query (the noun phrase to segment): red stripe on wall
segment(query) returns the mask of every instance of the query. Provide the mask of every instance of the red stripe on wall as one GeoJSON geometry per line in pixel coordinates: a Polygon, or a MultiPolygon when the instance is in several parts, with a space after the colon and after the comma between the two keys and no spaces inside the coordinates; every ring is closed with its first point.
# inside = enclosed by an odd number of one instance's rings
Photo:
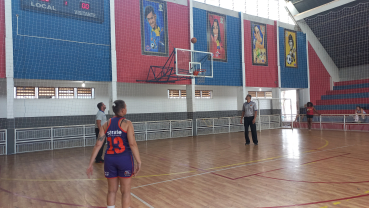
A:
{"type": "Polygon", "coordinates": [[[309,58],[310,90],[310,101],[314,104],[319,100],[320,100],[322,95],[325,95],[326,92],[330,90],[330,76],[320,59],[313,48],[309,42],[308,50],[309,52],[309,58]]]}
{"type": "Polygon", "coordinates": [[[277,58],[276,26],[267,24],[267,48],[268,62],[268,66],[260,66],[252,64],[252,51],[251,28],[251,22],[244,19],[244,35],[245,65],[246,71],[245,75],[246,79],[246,86],[253,87],[278,87],[278,75],[277,58]]]}
{"type": "MultiPolygon", "coordinates": [[[[125,1],[115,0],[115,7],[116,41],[117,65],[117,82],[123,82],[136,83],[136,80],[146,80],[150,65],[159,66],[163,66],[169,57],[142,55],[141,50],[141,40],[140,5],[140,1],[125,1]]],[[[189,7],[169,2],[167,2],[167,11],[169,47],[169,56],[174,47],[177,48],[190,49],[189,26],[189,7]]],[[[177,82],[174,84],[189,84],[191,80],[186,80],[184,81],[177,82]]]]}

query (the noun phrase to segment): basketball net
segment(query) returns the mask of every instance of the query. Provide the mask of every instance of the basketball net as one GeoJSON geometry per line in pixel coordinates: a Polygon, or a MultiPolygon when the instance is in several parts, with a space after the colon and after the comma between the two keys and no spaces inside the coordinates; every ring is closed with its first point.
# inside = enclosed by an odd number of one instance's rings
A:
{"type": "Polygon", "coordinates": [[[205,74],[206,70],[204,69],[200,69],[195,71],[194,70],[193,74],[196,79],[196,80],[198,84],[202,84],[205,83],[205,74]]]}

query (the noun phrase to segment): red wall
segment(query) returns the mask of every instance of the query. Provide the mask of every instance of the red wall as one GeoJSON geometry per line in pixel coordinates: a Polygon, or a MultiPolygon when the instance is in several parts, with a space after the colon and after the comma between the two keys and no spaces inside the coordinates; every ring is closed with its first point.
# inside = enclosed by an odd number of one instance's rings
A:
{"type": "Polygon", "coordinates": [[[326,92],[330,90],[330,76],[326,69],[321,61],[313,48],[309,42],[308,50],[309,52],[309,58],[310,90],[310,101],[315,105],[316,105],[316,101],[321,99],[321,96],[326,94],[326,92]]]}
{"type": "Polygon", "coordinates": [[[245,72],[246,80],[246,86],[253,87],[278,87],[278,76],[277,55],[276,26],[270,25],[267,24],[267,46],[268,62],[268,66],[262,66],[252,65],[252,50],[251,29],[251,25],[250,21],[244,20],[244,35],[245,41],[244,45],[245,55],[245,62],[246,74],[245,72]]]}
{"type": "Polygon", "coordinates": [[[5,62],[5,14],[4,1],[0,1],[0,78],[4,78],[6,77],[5,62]]]}
{"type": "MultiPolygon", "coordinates": [[[[168,57],[142,55],[141,50],[141,34],[140,11],[140,1],[130,1],[115,0],[115,7],[116,41],[117,63],[117,82],[125,82],[134,83],[138,80],[146,80],[150,65],[162,66],[167,61],[168,57]]],[[[168,43],[169,45],[169,55],[173,51],[173,47],[186,49],[190,49],[189,26],[189,7],[169,2],[167,2],[168,35],[169,39],[168,43]]],[[[176,84],[185,84],[190,83],[190,79],[184,81],[174,83],[176,84]]]]}

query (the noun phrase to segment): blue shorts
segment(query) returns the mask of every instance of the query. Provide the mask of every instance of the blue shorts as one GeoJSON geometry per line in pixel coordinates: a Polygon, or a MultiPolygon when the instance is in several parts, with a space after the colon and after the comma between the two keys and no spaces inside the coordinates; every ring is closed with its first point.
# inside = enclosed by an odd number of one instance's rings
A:
{"type": "Polygon", "coordinates": [[[109,155],[105,154],[104,161],[104,167],[105,177],[108,178],[114,178],[119,177],[128,178],[132,177],[134,169],[134,163],[132,155],[109,155]]]}

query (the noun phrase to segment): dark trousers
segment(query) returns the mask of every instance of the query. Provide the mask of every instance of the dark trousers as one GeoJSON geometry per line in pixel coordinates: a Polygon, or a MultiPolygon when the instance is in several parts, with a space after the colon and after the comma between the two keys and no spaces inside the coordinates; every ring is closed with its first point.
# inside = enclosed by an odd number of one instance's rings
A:
{"type": "MultiPolygon", "coordinates": [[[[104,142],[95,159],[96,162],[97,160],[97,162],[102,160],[103,151],[105,144],[105,140],[104,142]]],[[[96,139],[97,138],[98,138],[99,133],[99,129],[97,128],[95,128],[96,139]]]]}
{"type": "Polygon", "coordinates": [[[251,127],[252,139],[254,144],[258,144],[257,136],[256,123],[253,124],[252,122],[254,118],[254,116],[250,117],[244,117],[245,136],[246,143],[250,143],[249,134],[249,126],[251,127]]]}

